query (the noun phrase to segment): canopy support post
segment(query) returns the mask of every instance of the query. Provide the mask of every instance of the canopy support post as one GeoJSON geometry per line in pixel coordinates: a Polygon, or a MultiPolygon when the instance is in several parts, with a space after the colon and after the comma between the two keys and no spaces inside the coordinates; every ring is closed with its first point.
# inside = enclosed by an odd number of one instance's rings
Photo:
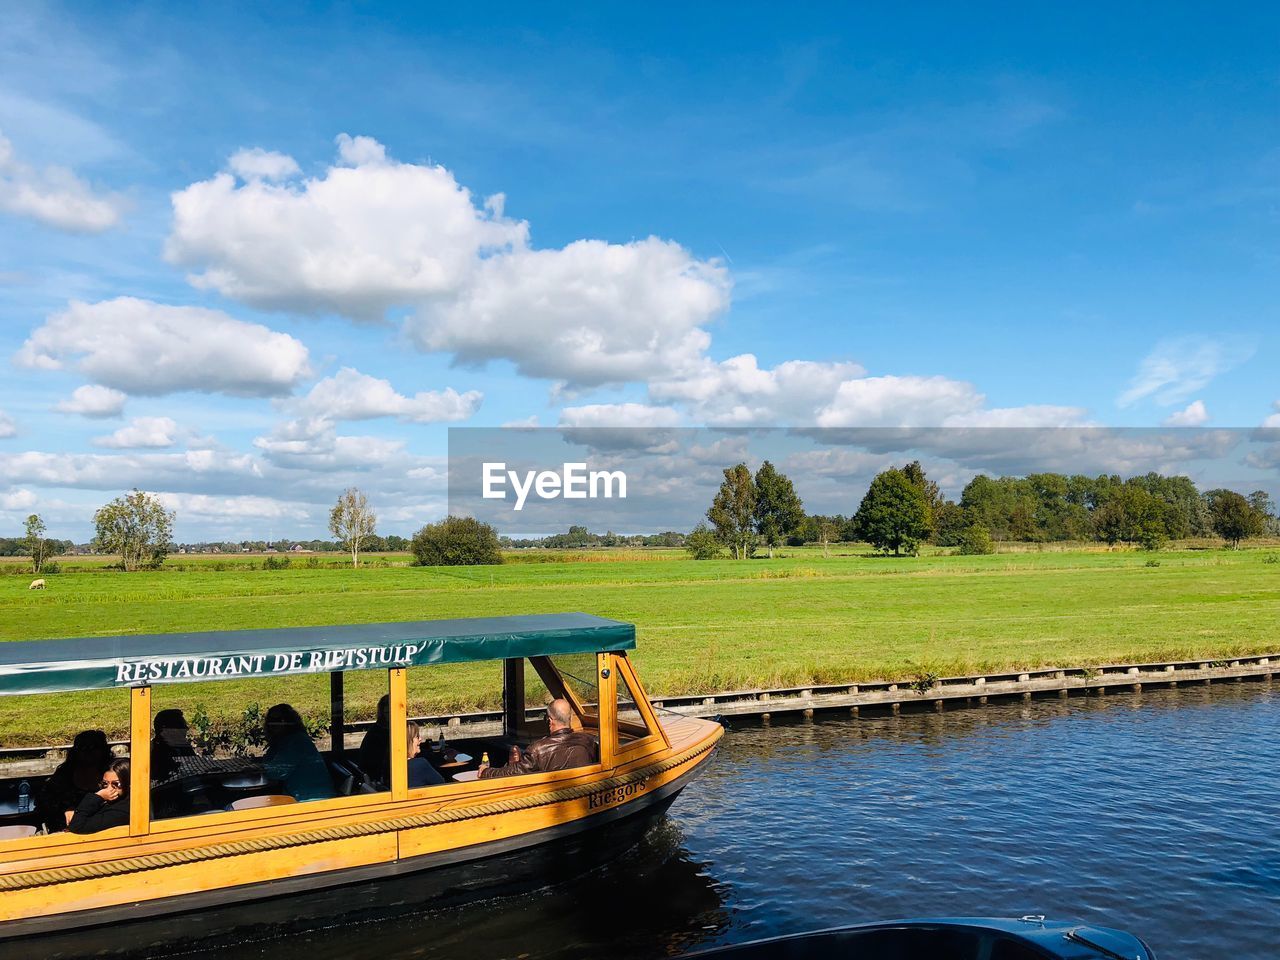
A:
{"type": "Polygon", "coordinates": [[[407,798],[407,670],[401,667],[389,669],[390,722],[390,756],[389,761],[391,794],[393,800],[402,800],[407,798]]]}
{"type": "Polygon", "coordinates": [[[331,751],[334,759],[341,759],[345,753],[344,679],[344,673],[340,671],[330,672],[331,737],[331,751]]]}
{"type": "Polygon", "coordinates": [[[130,736],[129,836],[145,836],[149,831],[150,810],[151,764],[150,738],[151,728],[151,702],[149,686],[131,687],[130,722],[130,736]]]}
{"type": "Polygon", "coordinates": [[[525,713],[524,658],[508,658],[503,661],[503,725],[505,737],[516,738],[524,724],[525,713]]]}
{"type": "Polygon", "coordinates": [[[606,770],[614,765],[618,744],[617,733],[617,673],[613,653],[598,653],[597,658],[597,667],[599,688],[599,745],[601,762],[606,770]]]}

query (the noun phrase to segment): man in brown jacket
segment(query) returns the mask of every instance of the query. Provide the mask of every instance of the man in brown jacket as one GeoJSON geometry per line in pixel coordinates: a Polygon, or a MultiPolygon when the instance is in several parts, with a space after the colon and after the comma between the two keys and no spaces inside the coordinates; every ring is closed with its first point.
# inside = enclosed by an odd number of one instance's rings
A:
{"type": "Polygon", "coordinates": [[[572,708],[565,699],[556,699],[547,706],[549,735],[536,741],[516,760],[497,768],[481,765],[479,769],[479,779],[486,779],[568,769],[597,763],[598,757],[598,742],[586,733],[573,731],[571,727],[572,708]]]}

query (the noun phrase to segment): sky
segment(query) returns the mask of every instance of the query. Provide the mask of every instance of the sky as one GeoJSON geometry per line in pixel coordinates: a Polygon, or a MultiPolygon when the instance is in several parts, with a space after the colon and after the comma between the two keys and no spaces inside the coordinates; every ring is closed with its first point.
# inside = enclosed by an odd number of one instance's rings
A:
{"type": "Polygon", "coordinates": [[[1280,207],[1280,13],[1264,4],[1244,7],[1077,5],[1066,11],[1026,5],[484,5],[33,5],[14,6],[0,24],[0,536],[17,534],[27,513],[40,512],[53,536],[89,540],[94,509],[134,486],[159,494],[177,513],[178,540],[323,536],[329,505],[350,484],[369,493],[384,533],[407,533],[445,513],[448,429],[475,427],[1280,427],[1277,212],[1280,207]]]}

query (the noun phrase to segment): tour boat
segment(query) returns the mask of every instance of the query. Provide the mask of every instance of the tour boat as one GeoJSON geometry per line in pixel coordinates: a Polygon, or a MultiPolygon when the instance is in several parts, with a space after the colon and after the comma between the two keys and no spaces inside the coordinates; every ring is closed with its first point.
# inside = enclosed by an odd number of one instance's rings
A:
{"type": "MultiPolygon", "coordinates": [[[[636,646],[634,625],[580,613],[0,643],[0,696],[36,697],[65,692],[117,688],[130,702],[130,781],[127,824],[88,834],[32,832],[47,811],[31,811],[29,797],[39,795],[40,776],[0,778],[0,871],[0,941],[187,912],[242,912],[247,903],[303,894],[302,900],[331,910],[342,887],[352,902],[364,900],[350,885],[392,885],[398,896],[436,890],[443,898],[471,884],[489,863],[505,878],[516,864],[589,867],[586,850],[619,852],[662,812],[710,759],[724,729],[715,722],[655,712],[627,654],[636,646]],[[331,798],[294,801],[256,757],[184,757],[176,774],[157,784],[152,775],[153,691],[165,685],[308,674],[329,673],[331,749],[319,752],[334,784],[331,798]],[[503,681],[502,726],[481,737],[458,732],[448,743],[461,753],[438,756],[444,784],[408,787],[407,705],[413,680],[434,666],[492,660],[503,681]],[[569,701],[573,725],[598,743],[598,761],[588,766],[477,780],[478,758],[488,755],[496,766],[546,732],[544,704],[554,697],[569,701]],[[388,784],[376,784],[359,766],[346,737],[343,676],[350,671],[381,671],[388,681],[388,784]]],[[[174,703],[176,690],[163,690],[165,704],[174,703]]],[[[290,900],[289,916],[307,909],[290,900]]]]}

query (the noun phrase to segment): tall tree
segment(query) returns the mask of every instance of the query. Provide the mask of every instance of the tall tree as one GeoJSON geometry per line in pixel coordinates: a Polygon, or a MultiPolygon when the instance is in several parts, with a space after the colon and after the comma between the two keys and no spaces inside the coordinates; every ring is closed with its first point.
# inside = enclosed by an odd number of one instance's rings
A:
{"type": "Polygon", "coordinates": [[[358,557],[363,545],[376,530],[376,515],[370,507],[366,497],[358,488],[350,487],[341,494],[331,511],[329,523],[329,530],[350,553],[354,567],[358,567],[358,557]]]}
{"type": "Polygon", "coordinates": [[[1210,514],[1214,531],[1233,547],[1238,547],[1242,540],[1262,535],[1265,529],[1265,516],[1257,511],[1245,497],[1234,491],[1220,489],[1207,492],[1210,514]]]}
{"type": "Polygon", "coordinates": [[[803,504],[798,496],[790,479],[776,469],[767,459],[757,471],[754,478],[756,493],[755,516],[756,530],[768,548],[769,556],[772,559],[774,548],[799,529],[804,520],[803,504]]]}
{"type": "Polygon", "coordinates": [[[25,523],[25,546],[32,559],[32,569],[34,574],[40,573],[49,555],[49,544],[44,535],[47,529],[43,520],[39,515],[33,514],[28,516],[25,523]]]}
{"type": "Polygon", "coordinates": [[[156,496],[136,489],[112,501],[94,513],[95,534],[94,544],[98,551],[120,555],[123,569],[133,572],[144,566],[159,566],[172,548],[172,531],[176,514],[165,509],[163,504],[156,496]]]}
{"type": "Polygon", "coordinates": [[[752,474],[743,462],[724,470],[724,479],[707,514],[707,518],[715,528],[717,537],[730,548],[732,556],[736,559],[745,559],[751,556],[755,547],[755,516],[757,493],[752,474]]]}
{"type": "Polygon", "coordinates": [[[939,512],[943,509],[945,499],[938,484],[928,479],[920,462],[916,460],[903,467],[902,472],[912,484],[919,489],[926,504],[927,520],[930,530],[930,535],[936,528],[936,523],[939,512]]]}
{"type": "Polygon", "coordinates": [[[1274,505],[1270,494],[1264,490],[1256,490],[1250,494],[1247,498],[1250,505],[1254,510],[1263,516],[1264,520],[1273,516],[1274,510],[1274,505]]]}
{"type": "Polygon", "coordinates": [[[894,468],[884,471],[875,477],[861,503],[855,519],[859,536],[869,542],[877,549],[886,553],[891,550],[896,557],[904,551],[914,555],[929,532],[928,509],[924,493],[902,470],[894,468]]]}
{"type": "Polygon", "coordinates": [[[824,558],[829,558],[829,546],[832,540],[838,537],[840,529],[838,525],[831,517],[819,516],[816,520],[816,539],[821,544],[824,558]]]}

